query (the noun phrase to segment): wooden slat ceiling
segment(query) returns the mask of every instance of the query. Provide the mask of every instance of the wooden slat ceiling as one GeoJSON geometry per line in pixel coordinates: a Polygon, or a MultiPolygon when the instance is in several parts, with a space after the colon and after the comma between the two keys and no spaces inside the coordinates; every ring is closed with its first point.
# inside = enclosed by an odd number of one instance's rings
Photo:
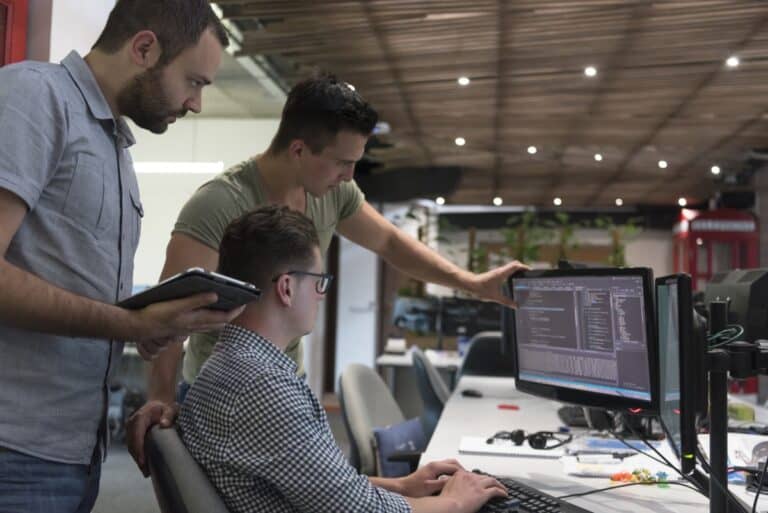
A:
{"type": "Polygon", "coordinates": [[[333,72],[354,86],[374,105],[393,130],[387,137],[394,147],[374,154],[389,166],[458,165],[467,167],[460,188],[447,201],[457,203],[487,203],[497,194],[508,204],[551,205],[553,196],[562,196],[566,206],[608,206],[620,196],[626,205],[641,203],[673,204],[683,195],[689,202],[706,200],[716,187],[709,168],[717,163],[726,174],[740,170],[750,149],[768,146],[768,2],[761,0],[640,1],[622,0],[433,0],[320,0],[217,0],[225,15],[244,29],[243,54],[270,56],[292,64],[284,76],[291,84],[319,68],[333,72]],[[742,63],[736,68],[727,67],[724,60],[736,54],[742,63]],[[598,69],[597,77],[588,78],[583,71],[590,64],[598,69]],[[459,75],[472,79],[467,87],[457,85],[459,75]],[[468,141],[462,148],[453,143],[459,135],[468,141]],[[666,170],[657,166],[660,159],[669,162],[666,170]],[[527,153],[528,146],[537,146],[536,154],[527,153]]]}

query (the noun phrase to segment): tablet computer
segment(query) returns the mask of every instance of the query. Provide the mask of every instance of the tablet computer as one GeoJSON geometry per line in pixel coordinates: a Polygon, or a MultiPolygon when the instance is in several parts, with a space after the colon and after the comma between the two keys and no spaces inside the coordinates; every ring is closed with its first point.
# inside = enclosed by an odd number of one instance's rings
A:
{"type": "Polygon", "coordinates": [[[260,297],[261,292],[255,285],[200,268],[191,268],[139,293],[120,301],[118,306],[128,309],[140,309],[154,303],[184,298],[200,293],[215,292],[218,296],[217,302],[205,308],[227,311],[256,300],[260,297]]]}

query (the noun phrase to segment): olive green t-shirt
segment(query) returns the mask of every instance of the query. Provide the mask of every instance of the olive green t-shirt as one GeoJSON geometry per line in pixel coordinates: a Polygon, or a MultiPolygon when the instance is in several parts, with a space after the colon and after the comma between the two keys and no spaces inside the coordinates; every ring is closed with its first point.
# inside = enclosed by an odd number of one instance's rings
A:
{"type": "MultiPolygon", "coordinates": [[[[265,204],[266,196],[255,159],[250,159],[232,167],[200,187],[183,207],[172,232],[188,235],[218,252],[220,242],[229,223],[240,216],[265,204]]],[[[338,223],[356,212],[364,202],[364,195],[354,182],[343,182],[338,186],[319,198],[306,194],[306,214],[316,227],[319,239],[321,252],[324,257],[338,223]]],[[[210,355],[218,337],[217,331],[192,335],[183,362],[183,377],[189,384],[193,383],[203,364],[210,355]]],[[[300,338],[290,342],[285,353],[298,364],[298,374],[303,374],[303,350],[300,338]]]]}

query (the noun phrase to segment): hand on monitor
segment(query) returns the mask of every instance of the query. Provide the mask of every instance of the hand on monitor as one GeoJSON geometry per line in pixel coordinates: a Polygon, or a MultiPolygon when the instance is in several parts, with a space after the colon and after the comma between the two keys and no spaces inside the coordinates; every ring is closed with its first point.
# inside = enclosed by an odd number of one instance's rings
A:
{"type": "Polygon", "coordinates": [[[521,271],[530,270],[530,267],[518,261],[513,261],[504,265],[481,274],[477,274],[473,275],[473,285],[468,289],[473,293],[483,300],[493,301],[512,308],[516,308],[516,303],[503,292],[503,288],[507,282],[508,278],[516,273],[521,271]]]}

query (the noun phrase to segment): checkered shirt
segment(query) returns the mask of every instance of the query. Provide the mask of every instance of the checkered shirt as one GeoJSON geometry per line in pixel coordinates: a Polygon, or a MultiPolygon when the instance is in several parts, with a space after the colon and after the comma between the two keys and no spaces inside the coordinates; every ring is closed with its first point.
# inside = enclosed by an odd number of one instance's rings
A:
{"type": "Polygon", "coordinates": [[[182,405],[179,422],[182,439],[193,456],[204,469],[231,512],[411,512],[410,507],[403,497],[373,485],[350,465],[334,440],[324,410],[304,380],[296,376],[296,364],[274,345],[254,332],[235,325],[228,325],[222,333],[212,355],[205,364],[182,405]]]}

